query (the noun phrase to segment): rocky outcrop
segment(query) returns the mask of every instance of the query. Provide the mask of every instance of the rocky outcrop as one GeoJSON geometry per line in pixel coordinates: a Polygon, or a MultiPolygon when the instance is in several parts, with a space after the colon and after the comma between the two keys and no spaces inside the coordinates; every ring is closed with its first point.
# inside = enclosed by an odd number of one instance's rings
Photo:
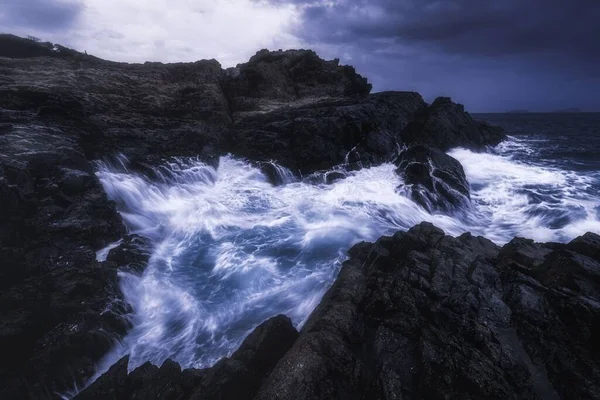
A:
{"type": "Polygon", "coordinates": [[[344,163],[350,155],[350,162],[366,165],[389,160],[395,153],[399,143],[399,132],[427,105],[417,92],[389,92],[370,95],[371,85],[350,66],[339,66],[339,60],[325,61],[309,50],[275,51],[261,50],[247,62],[225,72],[223,88],[230,105],[234,124],[231,131],[231,145],[233,152],[254,161],[275,161],[293,171],[303,175],[344,163]]]}
{"type": "Polygon", "coordinates": [[[16,111],[28,111],[51,126],[59,127],[67,134],[75,138],[88,159],[100,158],[117,153],[126,153],[133,161],[144,160],[149,156],[212,154],[215,147],[224,147],[225,132],[231,122],[227,100],[220,86],[222,71],[219,63],[214,60],[207,60],[186,64],[149,64],[145,65],[112,63],[81,55],[69,58],[41,58],[11,59],[3,58],[0,50],[0,108],[16,111]]]}
{"type": "Polygon", "coordinates": [[[227,77],[224,81],[224,89],[231,103],[231,108],[236,111],[264,111],[269,105],[273,106],[278,101],[292,101],[303,98],[366,96],[370,93],[372,87],[365,78],[357,74],[352,66],[339,66],[339,59],[324,62],[314,51],[308,50],[271,51],[264,49],[255,54],[248,62],[226,71],[227,77]]]}
{"type": "Polygon", "coordinates": [[[463,105],[452,102],[450,98],[444,97],[439,97],[426,109],[421,112],[402,133],[401,137],[403,142],[409,144],[421,144],[440,149],[446,151],[454,147],[463,147],[475,150],[481,150],[489,146],[495,146],[506,138],[501,128],[491,126],[484,122],[474,120],[464,109],[463,105]]]}
{"type": "Polygon", "coordinates": [[[398,192],[405,194],[430,212],[442,211],[447,213],[457,211],[469,206],[470,202],[470,189],[462,166],[457,160],[437,149],[421,145],[416,145],[403,150],[394,162],[397,167],[396,173],[403,179],[404,183],[397,188],[398,192]]]}
{"type": "Polygon", "coordinates": [[[450,237],[431,225],[423,223],[406,232],[382,238],[374,244],[363,243],[354,247],[337,280],[305,326],[298,341],[280,362],[259,394],[257,399],[408,398],[451,399],[457,398],[532,399],[591,399],[600,397],[600,366],[595,338],[600,332],[600,291],[597,282],[600,272],[599,261],[584,254],[597,254],[599,237],[591,233],[566,245],[540,244],[518,238],[501,249],[488,240],[466,234],[458,238],[450,237]]]}
{"type": "Polygon", "coordinates": [[[89,158],[98,158],[118,152],[126,153],[134,163],[153,155],[199,155],[206,157],[219,153],[230,152],[257,161],[275,161],[296,172],[307,174],[343,163],[349,156],[352,162],[366,164],[391,160],[399,144],[432,144],[444,150],[453,146],[477,148],[498,143],[503,135],[485,124],[473,121],[461,106],[440,98],[429,107],[417,93],[397,92],[370,94],[371,85],[350,66],[340,66],[338,60],[325,61],[309,50],[258,52],[249,62],[224,71],[216,60],[204,60],[193,63],[165,64],[160,63],[128,64],[110,62],[72,51],[46,53],[48,45],[17,38],[13,44],[8,36],[9,45],[0,50],[0,108],[31,111],[81,139],[81,146],[89,158]],[[17,58],[11,49],[24,44],[39,48],[40,53],[28,51],[27,58],[17,58]]]}
{"type": "MultiPolygon", "coordinates": [[[[29,113],[1,110],[0,120],[10,122],[12,129],[0,136],[0,258],[2,262],[0,285],[0,350],[3,355],[0,365],[1,398],[43,398],[82,382],[82,377],[92,375],[96,363],[131,326],[126,317],[130,310],[118,289],[117,269],[125,263],[97,263],[95,251],[124,235],[125,229],[113,203],[108,200],[77,140],[58,127],[29,113]]],[[[136,252],[137,261],[142,264],[144,255],[136,252]]]]}
{"type": "MultiPolygon", "coordinates": [[[[198,387],[173,398],[300,399],[482,399],[594,399],[600,397],[600,350],[596,340],[600,332],[600,236],[589,233],[566,244],[541,244],[518,237],[502,248],[483,238],[465,234],[455,239],[427,222],[406,231],[382,238],[375,243],[362,243],[353,247],[338,277],[302,330],[297,340],[288,326],[291,348],[287,351],[265,352],[273,358],[263,365],[273,365],[275,357],[282,356],[271,373],[256,379],[262,383],[258,391],[228,392],[233,385],[223,385],[212,391],[199,383],[208,372],[183,372],[170,381],[198,387]]],[[[80,396],[102,392],[97,387],[130,387],[133,377],[149,366],[141,367],[125,378],[126,368],[118,364],[80,396]]],[[[163,387],[162,379],[148,380],[147,390],[163,387]]],[[[236,376],[237,369],[223,370],[218,367],[228,359],[213,367],[228,376],[236,376]]],[[[232,359],[248,345],[244,344],[232,359]]],[[[117,398],[141,398],[129,395],[117,398]]]]}
{"type": "Polygon", "coordinates": [[[385,92],[358,99],[350,98],[329,98],[297,103],[265,113],[244,113],[236,114],[236,122],[232,132],[233,140],[237,145],[237,153],[249,159],[263,161],[274,160],[293,171],[299,171],[303,176],[319,170],[328,169],[336,165],[347,163],[366,166],[387,161],[397,154],[397,150],[400,145],[399,133],[425,104],[420,95],[413,92],[385,92]]]}
{"type": "Polygon", "coordinates": [[[128,373],[128,356],[122,359],[110,368],[108,372],[75,397],[76,400],[84,400],[167,399],[207,399],[250,399],[255,395],[264,380],[270,373],[280,358],[292,347],[298,335],[289,318],[282,316],[277,316],[268,320],[256,328],[244,341],[238,350],[229,358],[224,358],[211,368],[200,370],[190,369],[182,371],[179,365],[169,359],[159,368],[147,363],[128,373]]]}

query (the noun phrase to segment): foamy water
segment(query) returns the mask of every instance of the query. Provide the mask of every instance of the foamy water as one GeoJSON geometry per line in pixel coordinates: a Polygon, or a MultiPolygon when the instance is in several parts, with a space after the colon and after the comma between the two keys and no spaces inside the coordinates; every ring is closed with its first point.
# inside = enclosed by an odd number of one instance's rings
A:
{"type": "Polygon", "coordinates": [[[501,245],[518,235],[545,241],[567,241],[587,231],[599,232],[598,199],[580,188],[590,184],[589,179],[576,173],[520,163],[499,151],[493,154],[457,149],[449,153],[462,163],[472,187],[472,204],[459,215],[430,214],[395,189],[403,182],[394,172],[395,165],[387,164],[349,173],[347,178],[328,185],[294,181],[286,171],[279,172],[286,185],[272,186],[261,171],[243,161],[222,156],[217,169],[193,159],[179,159],[156,169],[159,179],[152,181],[127,170],[127,161],[123,157],[116,165],[99,164],[98,175],[110,198],[115,200],[129,230],[151,238],[155,248],[147,269],[142,276],[120,273],[123,293],[135,310],[132,320],[134,328],[98,366],[99,375],[126,353],[131,355],[131,369],[148,360],[158,365],[169,357],[186,367],[207,367],[233,352],[252,329],[266,319],[277,314],[289,315],[297,327],[301,327],[334,279],[349,247],[363,240],[372,241],[384,235],[407,229],[422,221],[429,221],[455,236],[467,231],[486,236],[501,245]]]}
{"type": "MultiPolygon", "coordinates": [[[[511,159],[510,155],[500,155],[506,152],[501,147],[500,154],[476,153],[463,149],[456,149],[448,153],[461,162],[471,186],[471,200],[476,206],[473,211],[472,218],[481,220],[481,227],[471,222],[473,231],[501,244],[515,236],[522,236],[541,241],[554,241],[565,242],[588,231],[600,232],[600,219],[598,213],[599,197],[589,193],[595,181],[593,177],[549,167],[529,165],[511,159]]],[[[506,146],[518,145],[513,142],[506,146]]]]}

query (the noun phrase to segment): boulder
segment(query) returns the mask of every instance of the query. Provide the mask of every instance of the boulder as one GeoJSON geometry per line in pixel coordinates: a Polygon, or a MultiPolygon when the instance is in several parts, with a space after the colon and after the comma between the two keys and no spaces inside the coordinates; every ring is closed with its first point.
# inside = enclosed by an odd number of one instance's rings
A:
{"type": "Polygon", "coordinates": [[[417,203],[430,212],[440,211],[449,212],[460,210],[470,205],[470,189],[462,165],[455,159],[439,150],[422,145],[416,145],[403,150],[394,162],[397,167],[396,172],[405,182],[398,187],[398,191],[407,195],[417,203]]]}
{"type": "Polygon", "coordinates": [[[258,164],[260,168],[267,178],[269,182],[276,186],[277,186],[293,182],[298,179],[292,171],[273,162],[262,162],[258,164]]]}

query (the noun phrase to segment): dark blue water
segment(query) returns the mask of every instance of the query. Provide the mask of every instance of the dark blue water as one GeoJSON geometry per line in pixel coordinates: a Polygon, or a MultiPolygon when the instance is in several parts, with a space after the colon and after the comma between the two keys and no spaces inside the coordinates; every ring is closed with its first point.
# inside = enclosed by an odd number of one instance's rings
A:
{"type": "Polygon", "coordinates": [[[99,374],[124,354],[131,354],[131,367],[148,361],[158,364],[171,357],[186,367],[206,367],[235,350],[248,332],[267,318],[281,313],[291,317],[296,326],[301,326],[335,278],[348,249],[355,243],[406,229],[424,220],[432,222],[450,234],[459,235],[467,231],[486,236],[502,245],[517,235],[543,241],[567,241],[588,231],[600,232],[599,186],[600,182],[600,114],[559,115],[537,114],[515,115],[490,114],[475,116],[506,128],[510,139],[486,153],[475,153],[461,148],[448,152],[462,163],[471,186],[471,205],[457,215],[431,214],[395,189],[404,182],[394,173],[395,165],[387,164],[352,172],[347,178],[329,185],[295,181],[283,174],[286,184],[274,187],[261,172],[244,161],[223,156],[217,169],[193,159],[174,160],[156,171],[164,177],[154,181],[127,170],[125,161],[119,165],[101,165],[97,173],[109,196],[115,200],[130,231],[150,237],[154,244],[153,255],[143,276],[121,274],[122,289],[134,310],[132,331],[99,366],[99,374]]]}
{"type": "Polygon", "coordinates": [[[600,190],[600,113],[528,113],[524,114],[474,114],[475,117],[504,128],[510,139],[496,148],[493,152],[520,163],[544,168],[549,171],[559,172],[555,184],[533,184],[524,186],[520,192],[527,194],[531,205],[539,205],[530,208],[529,213],[532,218],[541,217],[545,222],[544,227],[557,231],[565,229],[567,233],[551,236],[548,240],[566,241],[585,230],[596,231],[600,228],[596,223],[600,214],[599,194],[600,190]]]}
{"type": "Polygon", "coordinates": [[[597,179],[600,171],[600,113],[527,113],[525,114],[473,114],[474,117],[504,128],[507,134],[526,146],[521,149],[517,146],[510,149],[514,158],[524,162],[532,162],[543,165],[589,174],[597,179]]]}

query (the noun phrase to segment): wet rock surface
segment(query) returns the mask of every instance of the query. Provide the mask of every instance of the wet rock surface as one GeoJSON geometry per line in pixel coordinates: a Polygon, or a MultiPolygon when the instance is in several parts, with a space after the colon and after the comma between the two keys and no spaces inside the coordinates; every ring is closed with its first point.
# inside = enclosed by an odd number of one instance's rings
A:
{"type": "Polygon", "coordinates": [[[484,122],[474,120],[464,109],[463,105],[452,102],[449,97],[439,97],[426,109],[421,112],[402,133],[402,141],[409,144],[421,144],[437,148],[445,152],[454,147],[463,147],[475,150],[482,150],[489,146],[496,145],[505,139],[505,135],[501,129],[490,125],[484,122]]]}
{"type": "MultiPolygon", "coordinates": [[[[259,327],[230,359],[225,359],[209,370],[181,372],[170,380],[181,388],[173,398],[300,399],[482,399],[594,399],[600,396],[600,366],[597,342],[600,326],[600,261],[598,255],[600,236],[589,233],[566,244],[540,243],[518,238],[501,248],[484,238],[467,234],[454,238],[428,223],[422,223],[405,232],[382,238],[374,243],[361,243],[353,247],[336,281],[313,313],[297,338],[286,320],[279,316],[274,328],[272,319],[259,327]],[[235,382],[251,363],[276,367],[253,381],[262,383],[249,390],[231,392],[235,382]],[[262,343],[289,343],[275,351],[262,348],[269,361],[258,361],[254,336],[265,338],[272,334],[281,339],[266,340],[262,343]],[[183,389],[184,385],[193,385],[196,389],[183,389]]],[[[127,377],[121,361],[77,398],[93,398],[107,392],[106,387],[131,387],[134,377],[149,369],[160,376],[158,367],[142,366],[127,377]]],[[[159,379],[148,382],[145,390],[154,390],[162,385],[159,379]]],[[[126,396],[105,398],[138,398],[130,391],[126,396]]]]}
{"type": "Polygon", "coordinates": [[[253,160],[275,160],[280,164],[303,175],[346,163],[360,163],[363,167],[390,160],[396,155],[401,142],[400,133],[415,115],[425,104],[420,95],[413,92],[383,92],[360,98],[321,98],[307,101],[298,101],[272,111],[255,113],[237,113],[232,135],[239,148],[238,154],[253,160]]]}
{"type": "Polygon", "coordinates": [[[600,292],[597,285],[598,261],[574,250],[596,255],[598,235],[589,234],[566,245],[540,244],[518,238],[501,249],[483,238],[466,234],[454,239],[428,223],[422,223],[407,232],[381,238],[374,244],[363,243],[354,247],[337,280],[305,326],[298,341],[280,362],[257,397],[261,399],[394,398],[452,399],[457,398],[532,399],[591,399],[600,397],[598,349],[595,343],[600,315],[600,292]]]}
{"type": "Polygon", "coordinates": [[[367,79],[357,74],[352,66],[340,66],[339,59],[324,61],[312,50],[303,50],[271,51],[264,49],[255,54],[249,61],[227,71],[227,78],[224,86],[234,110],[245,111],[257,111],[264,110],[272,101],[283,100],[291,101],[301,98],[340,97],[357,95],[365,96],[370,93],[372,85],[368,83],[367,79]]]}
{"type": "Polygon", "coordinates": [[[396,173],[403,178],[404,184],[398,187],[398,192],[404,193],[427,210],[431,212],[439,211],[452,212],[468,207],[470,202],[470,189],[462,165],[455,159],[439,150],[422,145],[416,145],[403,150],[393,163],[398,167],[396,173]]]}
{"type": "Polygon", "coordinates": [[[348,156],[365,165],[389,160],[395,156],[399,145],[417,143],[432,144],[444,150],[453,146],[479,147],[498,143],[504,136],[495,129],[475,121],[459,106],[448,99],[438,100],[429,107],[417,92],[389,92],[370,94],[371,85],[350,66],[339,66],[338,60],[324,61],[309,49],[278,52],[259,51],[249,62],[224,71],[216,60],[203,60],[192,63],[164,64],[160,63],[126,64],[106,61],[74,51],[46,54],[44,49],[38,56],[16,58],[6,45],[0,53],[0,67],[3,77],[0,87],[0,107],[16,111],[29,111],[78,138],[87,158],[100,158],[120,152],[126,154],[132,162],[143,162],[151,156],[196,156],[209,157],[219,153],[230,152],[257,161],[273,161],[304,175],[343,163],[348,156]]]}
{"type": "Polygon", "coordinates": [[[253,397],[279,360],[293,345],[298,335],[289,318],[280,315],[272,318],[257,327],[244,341],[240,347],[231,357],[222,359],[212,368],[199,370],[195,369],[182,370],[177,363],[168,360],[159,368],[147,363],[128,373],[128,356],[122,359],[114,365],[101,377],[89,387],[77,395],[75,399],[80,400],[163,399],[248,399],[253,397]]]}
{"type": "MultiPolygon", "coordinates": [[[[117,272],[120,263],[103,264],[96,261],[96,250],[117,239],[126,232],[113,203],[109,201],[76,139],[35,116],[24,113],[18,115],[2,110],[0,116],[14,122],[12,131],[0,136],[0,195],[2,207],[0,214],[0,256],[2,260],[0,300],[0,350],[3,355],[0,365],[0,385],[3,398],[38,398],[51,397],[81,381],[81,377],[92,375],[96,363],[131,326],[125,315],[132,311],[124,301],[118,285],[117,272]]],[[[137,252],[135,256],[140,264],[144,263],[144,255],[137,252]]]]}

